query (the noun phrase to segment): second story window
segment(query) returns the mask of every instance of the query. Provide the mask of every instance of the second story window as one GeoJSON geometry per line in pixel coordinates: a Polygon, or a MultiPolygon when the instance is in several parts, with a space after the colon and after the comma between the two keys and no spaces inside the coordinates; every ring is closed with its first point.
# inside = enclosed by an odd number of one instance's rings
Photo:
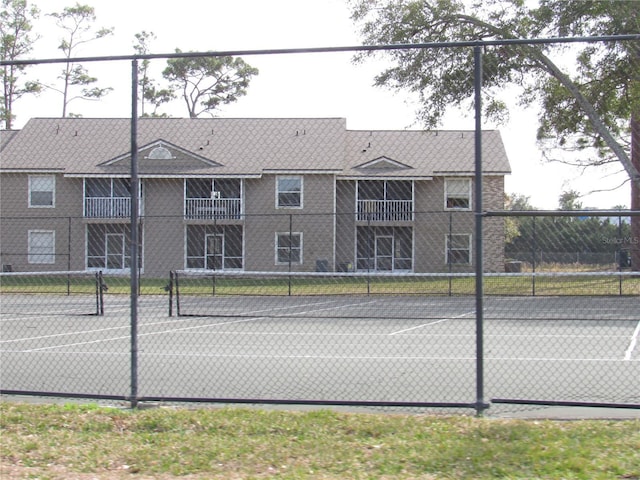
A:
{"type": "Polygon", "coordinates": [[[29,207],[34,208],[53,208],[55,205],[55,175],[31,175],[29,178],[29,207]]]}
{"type": "Polygon", "coordinates": [[[303,184],[302,177],[297,176],[293,177],[277,177],[276,190],[276,208],[302,208],[303,204],[302,194],[303,190],[303,184]]]}
{"type": "Polygon", "coordinates": [[[467,179],[445,179],[445,210],[471,210],[471,179],[465,178],[467,179]]]}

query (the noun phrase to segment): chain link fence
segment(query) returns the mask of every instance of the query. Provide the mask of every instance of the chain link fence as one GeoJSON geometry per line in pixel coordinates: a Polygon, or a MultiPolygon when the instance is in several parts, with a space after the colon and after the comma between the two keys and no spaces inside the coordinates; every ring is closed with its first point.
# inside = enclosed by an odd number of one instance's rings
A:
{"type": "MultiPolygon", "coordinates": [[[[505,181],[512,169],[500,130],[351,130],[343,118],[273,118],[33,118],[19,131],[4,134],[2,144],[0,259],[2,393],[112,399],[136,403],[151,401],[259,403],[467,409],[499,411],[523,405],[583,405],[640,408],[639,237],[640,211],[526,211],[505,209],[505,181]]],[[[480,55],[485,44],[459,46],[480,55]]],[[[480,85],[477,70],[462,80],[480,85]]]]}

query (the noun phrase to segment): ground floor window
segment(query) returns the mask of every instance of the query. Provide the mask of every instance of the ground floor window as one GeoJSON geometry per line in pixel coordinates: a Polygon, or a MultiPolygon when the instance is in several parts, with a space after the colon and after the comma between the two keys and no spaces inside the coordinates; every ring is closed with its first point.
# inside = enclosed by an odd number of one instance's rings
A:
{"type": "Polygon", "coordinates": [[[303,264],[303,248],[302,233],[298,232],[288,232],[284,233],[276,233],[276,264],[303,264]]]}
{"type": "Polygon", "coordinates": [[[451,234],[446,236],[446,260],[447,264],[470,265],[471,263],[471,234],[451,234]]]}
{"type": "Polygon", "coordinates": [[[243,269],[243,230],[241,226],[231,225],[187,225],[186,230],[186,269],[205,269],[212,270],[243,269]]]}
{"type": "Polygon", "coordinates": [[[357,228],[357,257],[356,266],[357,270],[394,271],[411,271],[413,264],[413,236],[411,227],[378,227],[365,226],[357,228]]]}
{"type": "Polygon", "coordinates": [[[30,230],[28,233],[28,262],[31,264],[55,264],[55,231],[30,230]]]}
{"type": "MultiPolygon", "coordinates": [[[[86,231],[87,269],[94,269],[111,270],[115,271],[126,270],[131,269],[131,231],[128,224],[89,224],[86,231]]],[[[140,247],[138,254],[139,266],[142,266],[142,247],[140,247]]],[[[139,236],[139,244],[142,245],[142,230],[140,227],[139,236]]]]}

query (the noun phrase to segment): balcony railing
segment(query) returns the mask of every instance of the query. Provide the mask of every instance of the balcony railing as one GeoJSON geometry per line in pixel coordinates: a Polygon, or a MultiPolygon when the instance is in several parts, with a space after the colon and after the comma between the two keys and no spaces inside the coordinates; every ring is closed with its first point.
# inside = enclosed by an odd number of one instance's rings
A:
{"type": "Polygon", "coordinates": [[[207,220],[218,219],[240,219],[242,211],[241,204],[241,199],[231,198],[221,198],[217,199],[203,198],[187,198],[185,204],[185,219],[203,219],[207,220]]]}
{"type": "Polygon", "coordinates": [[[131,198],[127,197],[85,197],[84,206],[84,216],[88,218],[128,218],[131,214],[131,198]]]}
{"type": "Polygon", "coordinates": [[[358,200],[357,205],[357,221],[387,222],[394,221],[413,221],[413,200],[358,200]]]}

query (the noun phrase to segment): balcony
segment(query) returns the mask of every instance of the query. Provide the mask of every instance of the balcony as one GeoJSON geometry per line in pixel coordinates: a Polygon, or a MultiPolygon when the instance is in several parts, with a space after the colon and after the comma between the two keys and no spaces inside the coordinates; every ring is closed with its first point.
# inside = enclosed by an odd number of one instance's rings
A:
{"type": "Polygon", "coordinates": [[[240,219],[242,215],[241,199],[237,198],[187,198],[185,204],[185,219],[212,220],[224,219],[235,220],[240,219]]]}
{"type": "Polygon", "coordinates": [[[387,222],[413,221],[413,200],[357,200],[357,221],[387,222]]]}
{"type": "Polygon", "coordinates": [[[85,197],[84,204],[84,218],[115,218],[129,218],[131,214],[131,197],[85,197]]]}

